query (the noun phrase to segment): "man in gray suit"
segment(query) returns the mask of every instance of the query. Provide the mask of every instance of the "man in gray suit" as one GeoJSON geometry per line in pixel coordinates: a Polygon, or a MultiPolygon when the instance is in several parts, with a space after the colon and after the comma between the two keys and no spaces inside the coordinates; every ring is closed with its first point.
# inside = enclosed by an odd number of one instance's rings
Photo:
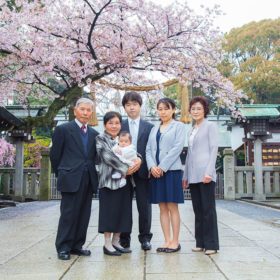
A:
{"type": "MultiPolygon", "coordinates": [[[[150,232],[151,226],[151,205],[149,202],[149,187],[148,172],[146,160],[146,147],[150,132],[153,126],[152,124],[140,118],[140,113],[142,102],[140,94],[133,92],[127,92],[122,99],[122,104],[128,116],[127,120],[123,121],[121,131],[128,131],[132,136],[132,143],[137,148],[137,152],[142,156],[142,163],[139,169],[133,176],[135,183],[135,189],[132,185],[130,180],[126,181],[130,185],[131,193],[131,201],[132,201],[135,190],[137,207],[139,215],[139,233],[138,237],[141,244],[141,248],[146,251],[151,249],[150,241],[152,237],[152,233],[150,232]]],[[[122,233],[120,239],[121,245],[126,248],[130,247],[130,243],[131,237],[130,238],[131,231],[126,233],[122,233]]],[[[132,230],[132,223],[131,228],[132,230]]]]}

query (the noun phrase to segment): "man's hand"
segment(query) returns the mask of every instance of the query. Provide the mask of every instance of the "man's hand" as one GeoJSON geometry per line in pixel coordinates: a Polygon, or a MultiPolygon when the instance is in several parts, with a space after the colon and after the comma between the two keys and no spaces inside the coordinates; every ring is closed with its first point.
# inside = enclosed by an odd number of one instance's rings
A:
{"type": "Polygon", "coordinates": [[[182,187],[183,189],[187,189],[189,187],[188,182],[187,180],[182,180],[182,187]]]}
{"type": "Polygon", "coordinates": [[[138,171],[141,165],[142,161],[140,158],[138,158],[134,161],[134,165],[130,167],[129,168],[127,172],[127,175],[131,175],[137,171],[138,171]]]}
{"type": "Polygon", "coordinates": [[[204,184],[209,183],[212,181],[212,177],[208,175],[205,175],[202,181],[204,184]]]}

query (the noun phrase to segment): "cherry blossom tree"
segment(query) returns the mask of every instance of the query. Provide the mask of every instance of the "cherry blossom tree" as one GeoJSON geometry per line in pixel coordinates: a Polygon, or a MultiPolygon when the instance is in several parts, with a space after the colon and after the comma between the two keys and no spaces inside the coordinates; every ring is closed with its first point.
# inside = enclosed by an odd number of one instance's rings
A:
{"type": "Polygon", "coordinates": [[[235,91],[231,82],[227,80],[217,71],[216,66],[222,59],[221,44],[221,32],[213,27],[213,19],[221,13],[219,7],[205,8],[203,13],[199,15],[194,13],[186,3],[179,3],[175,1],[172,5],[165,7],[143,0],[35,0],[31,1],[14,0],[14,6],[8,0],[0,0],[0,51],[2,55],[0,59],[0,103],[11,93],[16,94],[17,98],[23,102],[29,95],[45,96],[53,100],[46,115],[38,118],[45,124],[49,123],[54,117],[60,108],[68,105],[76,98],[81,95],[83,86],[89,85],[95,93],[97,100],[101,100],[107,90],[115,85],[140,86],[157,84],[161,87],[158,75],[150,75],[150,73],[159,73],[168,80],[172,78],[182,83],[192,82],[194,86],[201,87],[204,92],[213,95],[219,104],[231,108],[244,97],[241,92],[235,91]],[[52,86],[55,79],[60,87],[52,86]]]}

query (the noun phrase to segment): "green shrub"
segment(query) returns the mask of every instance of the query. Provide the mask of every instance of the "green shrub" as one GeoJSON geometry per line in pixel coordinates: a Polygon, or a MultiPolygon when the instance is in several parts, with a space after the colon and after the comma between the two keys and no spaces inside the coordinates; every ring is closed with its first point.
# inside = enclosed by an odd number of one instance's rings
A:
{"type": "Polygon", "coordinates": [[[24,146],[24,167],[40,167],[41,153],[46,147],[49,147],[51,140],[50,138],[37,136],[35,135],[36,142],[34,143],[26,143],[24,146]]]}

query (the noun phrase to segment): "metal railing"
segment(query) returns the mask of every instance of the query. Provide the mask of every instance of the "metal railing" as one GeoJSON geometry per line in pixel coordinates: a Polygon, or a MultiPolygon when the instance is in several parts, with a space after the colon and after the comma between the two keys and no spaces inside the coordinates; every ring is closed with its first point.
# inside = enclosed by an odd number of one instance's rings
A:
{"type": "MultiPolygon", "coordinates": [[[[215,192],[215,198],[218,199],[224,199],[224,179],[223,174],[219,173],[217,173],[217,178],[215,192]]],[[[187,199],[191,199],[191,197],[190,190],[188,189],[184,191],[184,198],[187,199]]]]}
{"type": "MultiPolygon", "coordinates": [[[[23,192],[22,196],[27,200],[38,200],[40,191],[40,169],[36,168],[24,168],[23,185],[23,192]]],[[[14,180],[15,172],[15,168],[0,168],[0,193],[10,196],[14,195],[15,179],[14,180]]],[[[57,179],[53,173],[52,173],[50,177],[50,199],[58,200],[61,199],[61,195],[59,191],[57,191],[57,179]]],[[[223,199],[224,195],[223,182],[223,174],[217,174],[216,191],[216,199],[223,199]]],[[[187,189],[184,193],[184,199],[191,199],[190,191],[187,189]]],[[[98,194],[94,194],[94,198],[98,198],[98,194]]]]}
{"type": "MultiPolygon", "coordinates": [[[[224,189],[223,174],[218,173],[217,175],[216,190],[216,199],[223,199],[224,197],[224,189]]],[[[59,191],[57,191],[56,184],[56,178],[54,174],[51,174],[51,199],[61,199],[61,196],[59,191]]],[[[188,189],[184,191],[184,199],[191,199],[191,195],[189,189],[188,189]]],[[[97,199],[98,199],[98,193],[96,194],[94,194],[94,198],[97,199]]]]}

